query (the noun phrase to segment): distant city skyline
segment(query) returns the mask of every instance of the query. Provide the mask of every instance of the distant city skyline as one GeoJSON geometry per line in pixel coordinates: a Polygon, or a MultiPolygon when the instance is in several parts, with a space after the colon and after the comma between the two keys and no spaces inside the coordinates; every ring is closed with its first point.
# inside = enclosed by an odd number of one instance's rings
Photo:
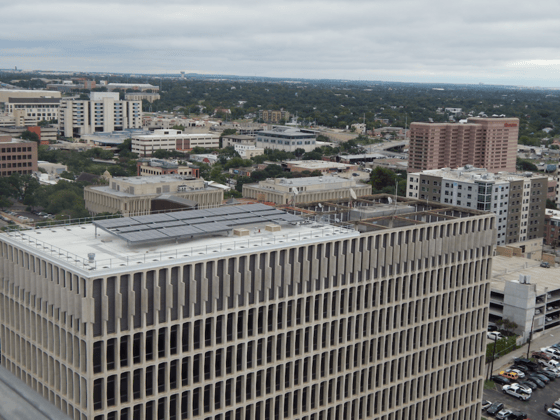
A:
{"type": "Polygon", "coordinates": [[[39,69],[131,73],[191,73],[290,78],[363,80],[396,82],[490,84],[523,86],[560,87],[558,51],[555,34],[559,31],[560,3],[544,0],[536,7],[532,3],[511,4],[504,1],[484,2],[476,0],[461,8],[455,3],[442,3],[432,0],[418,2],[403,0],[390,2],[353,0],[344,2],[327,0],[320,3],[281,1],[270,4],[255,4],[242,0],[233,4],[220,0],[205,4],[173,0],[160,4],[145,1],[133,2],[125,0],[78,3],[65,0],[47,4],[32,0],[24,4],[12,3],[0,5],[1,16],[8,17],[0,28],[0,52],[3,68],[39,69]]]}

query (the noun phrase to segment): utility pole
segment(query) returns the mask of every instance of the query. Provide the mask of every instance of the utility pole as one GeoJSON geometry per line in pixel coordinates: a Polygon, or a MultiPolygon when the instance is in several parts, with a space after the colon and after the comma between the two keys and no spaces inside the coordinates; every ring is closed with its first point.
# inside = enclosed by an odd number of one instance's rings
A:
{"type": "Polygon", "coordinates": [[[528,340],[528,346],[527,355],[527,359],[529,359],[531,342],[533,333],[534,326],[535,314],[533,316],[531,328],[530,334],[528,340]]]}
{"type": "Polygon", "coordinates": [[[489,372],[488,379],[489,379],[493,371],[494,359],[495,359],[496,347],[497,336],[495,334],[494,336],[494,340],[493,353],[491,363],[491,367],[489,372]]]}

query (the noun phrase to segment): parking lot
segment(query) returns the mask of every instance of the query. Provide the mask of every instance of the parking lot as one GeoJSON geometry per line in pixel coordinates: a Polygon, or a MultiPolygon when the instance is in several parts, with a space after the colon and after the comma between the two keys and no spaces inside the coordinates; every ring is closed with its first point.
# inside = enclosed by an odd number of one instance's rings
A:
{"type": "MultiPolygon", "coordinates": [[[[560,377],[541,389],[534,390],[530,399],[526,401],[522,401],[517,399],[512,396],[505,394],[501,391],[501,386],[496,384],[494,389],[485,389],[483,399],[493,402],[502,402],[506,408],[513,410],[518,410],[528,414],[528,418],[532,420],[553,419],[544,412],[544,403],[550,408],[555,401],[560,398],[560,377]]],[[[493,416],[487,416],[483,411],[483,416],[493,420],[493,416]]]]}

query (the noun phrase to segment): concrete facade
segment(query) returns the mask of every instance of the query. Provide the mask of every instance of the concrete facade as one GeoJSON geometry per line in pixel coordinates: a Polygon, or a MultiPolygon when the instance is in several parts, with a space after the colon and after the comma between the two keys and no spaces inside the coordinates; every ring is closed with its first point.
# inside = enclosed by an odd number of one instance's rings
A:
{"type": "Polygon", "coordinates": [[[202,179],[193,180],[191,176],[171,175],[163,175],[159,176],[123,177],[117,177],[109,179],[109,186],[89,186],[84,189],[85,208],[93,215],[106,212],[113,213],[119,212],[125,216],[150,214],[153,210],[154,201],[172,198],[191,200],[197,204],[199,208],[215,207],[221,205],[223,198],[223,193],[221,189],[207,186],[202,179]]]}
{"type": "Polygon", "coordinates": [[[78,137],[84,134],[91,134],[95,132],[107,132],[120,131],[129,128],[142,128],[142,107],[140,101],[121,101],[114,98],[112,93],[102,92],[93,92],[98,95],[92,95],[97,99],[85,100],[62,100],[59,112],[59,128],[62,136],[67,137],[78,137]]]}
{"type": "Polygon", "coordinates": [[[185,252],[191,244],[170,244],[143,258],[150,246],[129,250],[104,231],[97,238],[91,225],[42,229],[16,234],[0,233],[0,338],[2,345],[2,365],[75,420],[236,419],[346,419],[369,418],[384,420],[411,419],[481,420],[490,271],[495,240],[494,215],[454,212],[459,218],[385,229],[361,234],[340,228],[292,226],[273,232],[243,238],[243,243],[256,244],[249,250],[236,245],[225,251],[235,238],[227,238],[195,253],[185,252]],[[88,264],[87,252],[115,255],[113,263],[88,264]],[[34,244],[49,240],[58,250],[57,254],[34,244]],[[217,247],[225,252],[213,254],[210,247],[217,247]],[[74,251],[69,259],[64,248],[74,251]]]}
{"type": "Polygon", "coordinates": [[[485,168],[490,172],[495,173],[502,171],[516,172],[516,162],[519,122],[517,118],[476,118],[468,118],[466,123],[451,124],[447,123],[421,123],[415,122],[410,125],[410,137],[408,167],[408,172],[414,172],[445,168],[456,168],[468,165],[485,168]]]}
{"type": "Polygon", "coordinates": [[[350,190],[352,188],[357,196],[361,196],[370,195],[372,191],[372,186],[367,184],[358,184],[355,180],[331,176],[318,177],[296,178],[289,179],[283,178],[271,178],[261,181],[257,184],[243,184],[243,197],[250,198],[260,201],[271,202],[281,205],[291,203],[302,203],[317,202],[326,200],[351,197],[350,190]],[[298,189],[298,194],[294,196],[293,189],[298,189]]]}
{"type": "MultiPolygon", "coordinates": [[[[21,118],[22,116],[15,111],[24,111],[25,115],[23,118],[28,117],[36,118],[37,121],[46,120],[44,121],[58,120],[59,116],[60,98],[10,98],[6,104],[6,111],[11,115],[21,118]]],[[[19,122],[15,125],[20,125],[19,122]]]]}
{"type": "Polygon", "coordinates": [[[269,130],[258,132],[256,138],[256,145],[257,147],[294,152],[297,148],[302,149],[306,152],[312,151],[317,147],[316,142],[316,134],[308,133],[300,131],[299,129],[281,126],[279,126],[269,130]]]}
{"type": "Polygon", "coordinates": [[[493,174],[483,169],[468,166],[454,170],[448,168],[412,173],[408,172],[407,197],[433,201],[486,211],[492,211],[497,215],[498,245],[510,244],[544,237],[544,220],[548,182],[547,176],[529,173],[522,175],[503,173],[493,174]]]}
{"type": "Polygon", "coordinates": [[[234,147],[238,145],[249,146],[255,146],[256,141],[254,136],[244,135],[239,135],[230,135],[222,136],[222,148],[230,146],[234,147]]]}
{"type": "Polygon", "coordinates": [[[219,148],[219,136],[214,134],[200,133],[202,134],[190,134],[184,133],[180,130],[166,129],[157,129],[152,134],[132,135],[132,153],[136,153],[140,156],[152,156],[156,150],[177,151],[188,151],[196,147],[209,148],[219,148]]]}

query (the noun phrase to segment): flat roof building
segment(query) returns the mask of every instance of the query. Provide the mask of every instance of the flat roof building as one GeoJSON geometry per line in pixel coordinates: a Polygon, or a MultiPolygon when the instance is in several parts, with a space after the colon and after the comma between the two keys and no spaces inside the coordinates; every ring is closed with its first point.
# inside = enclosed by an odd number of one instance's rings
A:
{"type": "Polygon", "coordinates": [[[38,144],[33,141],[28,141],[20,139],[14,139],[10,136],[4,136],[0,135],[0,176],[9,176],[16,173],[29,175],[38,170],[37,162],[38,156],[37,152],[38,144]]]}
{"type": "Polygon", "coordinates": [[[180,165],[176,162],[160,159],[153,159],[139,159],[137,162],[138,173],[136,174],[139,176],[166,175],[187,175],[195,178],[199,178],[199,167],[191,164],[185,165],[180,165]]]}
{"type": "Polygon", "coordinates": [[[207,208],[221,205],[223,198],[223,190],[206,185],[204,180],[185,175],[154,175],[150,176],[126,177],[110,178],[108,186],[89,186],[84,189],[85,208],[93,215],[106,212],[113,213],[119,212],[124,215],[145,215],[157,211],[186,207],[207,208]]]}
{"type": "Polygon", "coordinates": [[[258,132],[256,138],[256,146],[259,147],[279,150],[283,150],[289,152],[293,152],[297,149],[302,149],[306,152],[312,151],[317,147],[316,142],[317,134],[304,132],[298,129],[284,126],[278,126],[270,130],[266,130],[258,132]]]}
{"type": "Polygon", "coordinates": [[[9,98],[61,98],[61,92],[57,91],[39,90],[10,89],[0,89],[0,103],[4,103],[8,102],[9,98]]]}
{"type": "Polygon", "coordinates": [[[180,130],[166,129],[154,130],[153,134],[137,134],[132,136],[132,152],[136,153],[140,156],[152,156],[154,152],[158,150],[175,151],[189,151],[196,147],[209,148],[219,148],[219,136],[214,134],[190,134],[184,133],[180,130]]]}
{"type": "Polygon", "coordinates": [[[497,245],[510,244],[543,237],[544,221],[548,183],[548,176],[529,173],[523,174],[513,174],[502,172],[494,174],[482,169],[476,168],[469,166],[453,170],[448,168],[412,173],[408,172],[407,197],[433,201],[462,207],[494,212],[497,217],[497,245]]]}
{"type": "Polygon", "coordinates": [[[24,111],[27,117],[33,117],[40,121],[44,120],[45,121],[58,120],[60,103],[61,99],[59,98],[9,98],[5,108],[7,112],[15,117],[17,115],[17,111],[24,111]]]}
{"type": "Polygon", "coordinates": [[[129,128],[142,128],[142,110],[141,101],[122,101],[115,98],[113,93],[105,92],[93,92],[90,100],[62,100],[59,112],[59,126],[62,136],[67,137],[79,137],[85,134],[91,134],[95,132],[105,132],[120,131],[129,128]]]}
{"type": "Polygon", "coordinates": [[[485,168],[490,172],[495,173],[502,171],[515,172],[519,126],[519,118],[483,118],[475,117],[467,119],[466,123],[427,123],[413,122],[410,126],[410,138],[408,164],[408,172],[415,172],[445,168],[456,168],[468,165],[485,168]]]}
{"type": "Polygon", "coordinates": [[[238,145],[251,146],[255,146],[256,141],[254,136],[244,135],[239,135],[228,135],[222,136],[222,148],[230,146],[236,147],[234,146],[238,145]]]}
{"type": "MultiPolygon", "coordinates": [[[[2,365],[75,420],[143,419],[244,419],[303,418],[326,419],[480,419],[484,376],[490,271],[495,240],[494,215],[445,206],[428,206],[412,199],[403,204],[406,211],[360,222],[363,233],[351,227],[314,222],[259,204],[128,218],[106,219],[87,224],[0,233],[0,333],[2,365]]],[[[388,205],[387,199],[381,196],[361,206],[388,205]]]]}
{"type": "Polygon", "coordinates": [[[265,202],[272,202],[280,205],[291,203],[307,203],[342,198],[351,198],[351,190],[358,196],[371,195],[372,189],[372,185],[358,183],[353,179],[349,179],[333,176],[323,176],[319,177],[291,178],[271,178],[261,181],[257,184],[243,184],[243,197],[265,202]],[[298,191],[296,195],[294,189],[298,191]]]}

